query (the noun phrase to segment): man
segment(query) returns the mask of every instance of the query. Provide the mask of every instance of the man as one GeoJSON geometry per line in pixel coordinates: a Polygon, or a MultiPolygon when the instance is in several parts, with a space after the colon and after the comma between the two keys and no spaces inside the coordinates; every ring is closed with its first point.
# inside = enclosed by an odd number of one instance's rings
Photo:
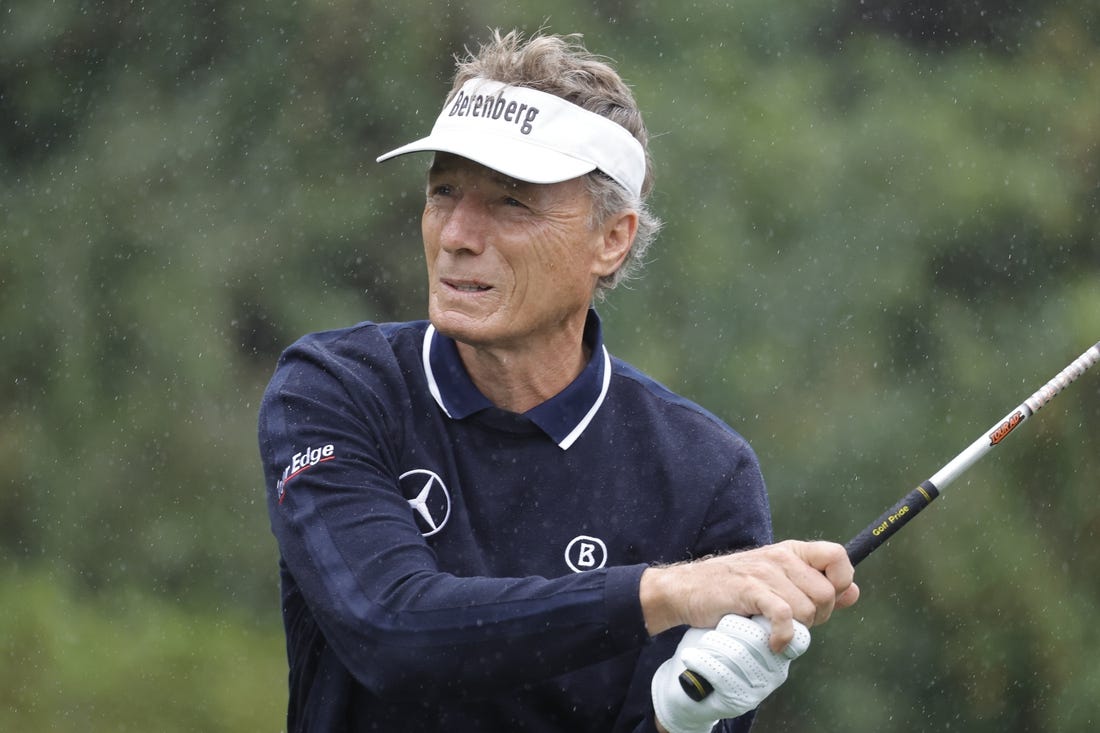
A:
{"type": "Polygon", "coordinates": [[[593,302],[634,268],[659,226],[643,202],[652,184],[644,126],[631,93],[612,68],[568,38],[511,34],[493,40],[458,65],[454,86],[430,136],[381,157],[431,151],[422,229],[429,282],[428,322],[364,324],[305,337],[284,353],[260,409],[260,438],[273,531],[278,541],[290,674],[289,731],[707,731],[722,717],[722,730],[747,730],[756,704],[783,680],[789,660],[806,648],[809,627],[857,599],[852,567],[838,544],[772,541],[766,493],[755,456],[746,442],[720,420],[608,354],[593,302]],[[676,678],[688,666],[717,688],[702,704],[686,697],[676,678]]]}

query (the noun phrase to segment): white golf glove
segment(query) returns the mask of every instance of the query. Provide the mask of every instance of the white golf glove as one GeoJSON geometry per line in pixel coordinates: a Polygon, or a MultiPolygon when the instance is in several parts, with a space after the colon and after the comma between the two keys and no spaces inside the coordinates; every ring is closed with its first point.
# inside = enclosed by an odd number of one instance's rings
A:
{"type": "Polygon", "coordinates": [[[651,691],[657,720],[671,733],[708,733],[719,720],[736,717],[754,709],[786,680],[790,662],[805,652],[810,645],[810,634],[805,626],[795,620],[795,639],[780,653],[773,652],[768,645],[771,629],[770,622],[763,616],[745,617],[731,614],[723,617],[715,630],[688,629],[674,655],[659,667],[652,680],[651,691]],[[677,677],[687,668],[709,681],[714,691],[698,703],[684,692],[677,677]]]}

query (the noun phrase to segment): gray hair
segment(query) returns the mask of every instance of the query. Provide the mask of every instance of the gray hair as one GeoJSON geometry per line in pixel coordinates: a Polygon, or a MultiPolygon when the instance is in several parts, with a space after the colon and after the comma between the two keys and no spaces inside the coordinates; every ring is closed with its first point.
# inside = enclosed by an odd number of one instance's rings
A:
{"type": "Polygon", "coordinates": [[[652,162],[648,150],[648,134],[632,92],[607,60],[591,53],[581,45],[579,35],[537,35],[525,40],[520,32],[512,31],[503,36],[495,29],[491,41],[481,45],[476,53],[468,52],[465,58],[456,58],[456,71],[449,99],[469,79],[483,77],[515,86],[527,87],[558,96],[589,111],[602,115],[621,125],[641,143],[646,157],[646,173],[640,196],[635,196],[597,169],[586,176],[586,187],[592,199],[592,228],[598,228],[614,216],[625,211],[635,211],[638,216],[638,227],[633,244],[620,268],[614,273],[600,278],[594,296],[598,301],[620,283],[637,275],[645,261],[644,256],[663,224],[648,208],[646,201],[653,186],[652,162]]]}

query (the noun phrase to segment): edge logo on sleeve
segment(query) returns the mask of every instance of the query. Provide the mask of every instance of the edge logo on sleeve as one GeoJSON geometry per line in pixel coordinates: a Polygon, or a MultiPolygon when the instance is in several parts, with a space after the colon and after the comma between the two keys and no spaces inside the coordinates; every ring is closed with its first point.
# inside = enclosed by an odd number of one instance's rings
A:
{"type": "Polygon", "coordinates": [[[278,502],[281,504],[285,496],[286,484],[291,480],[317,464],[335,459],[335,449],[332,443],[319,448],[308,447],[305,451],[294,454],[291,461],[285,468],[282,474],[282,478],[277,482],[276,488],[278,495],[278,502]]]}

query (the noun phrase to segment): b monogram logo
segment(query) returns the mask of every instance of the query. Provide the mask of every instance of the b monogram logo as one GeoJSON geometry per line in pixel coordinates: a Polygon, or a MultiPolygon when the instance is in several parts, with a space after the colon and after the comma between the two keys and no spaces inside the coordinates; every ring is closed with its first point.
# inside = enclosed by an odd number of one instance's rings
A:
{"type": "Polygon", "coordinates": [[[570,569],[578,573],[605,567],[607,560],[607,548],[603,541],[595,537],[582,535],[574,538],[567,546],[565,552],[565,560],[570,569]]]}

